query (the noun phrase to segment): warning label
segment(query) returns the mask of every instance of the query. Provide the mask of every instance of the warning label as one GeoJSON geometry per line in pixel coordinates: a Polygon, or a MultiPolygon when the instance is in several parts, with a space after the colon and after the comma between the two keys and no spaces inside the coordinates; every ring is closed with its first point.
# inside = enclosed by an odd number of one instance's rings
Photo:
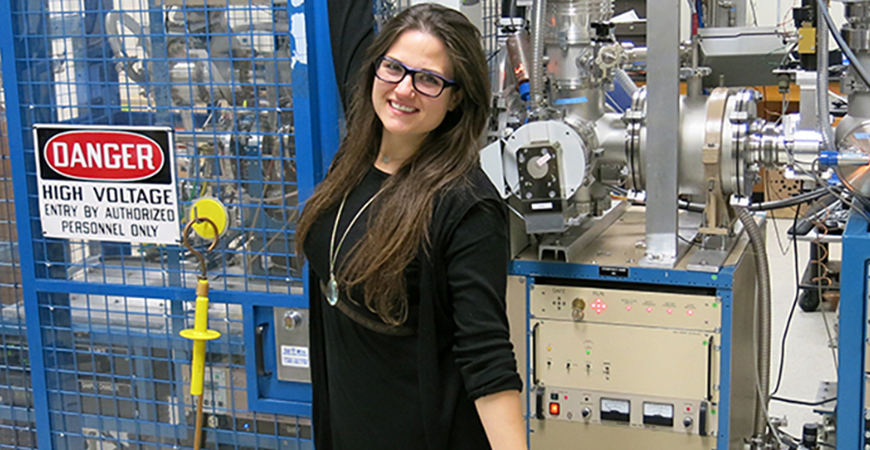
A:
{"type": "Polygon", "coordinates": [[[131,128],[36,125],[34,129],[37,158],[37,179],[40,215],[44,235],[49,237],[137,243],[176,244],[180,237],[179,229],[172,131],[168,128],[144,127],[131,128]]]}
{"type": "Polygon", "coordinates": [[[281,362],[282,366],[308,368],[309,366],[309,361],[308,348],[306,347],[281,345],[281,362]]]}

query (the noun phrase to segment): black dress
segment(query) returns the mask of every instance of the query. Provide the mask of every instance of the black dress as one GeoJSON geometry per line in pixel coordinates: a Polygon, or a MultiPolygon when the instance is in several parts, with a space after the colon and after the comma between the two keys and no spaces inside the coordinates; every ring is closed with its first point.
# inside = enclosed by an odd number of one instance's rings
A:
{"type": "MultiPolygon", "coordinates": [[[[337,207],[326,212],[312,227],[304,249],[310,264],[312,377],[315,445],[318,450],[413,449],[485,449],[489,447],[473,401],[481,396],[522,387],[509,337],[504,298],[508,258],[507,220],[503,204],[483,172],[475,169],[465,180],[438,196],[430,229],[432,246],[428,256],[422,251],[405,271],[409,303],[409,318],[398,333],[386,332],[370,324],[384,325],[375,314],[343,297],[345,312],[328,304],[318,288],[329,279],[329,248],[337,207]]],[[[372,168],[358,187],[348,196],[336,233],[336,246],[354,216],[390,175],[372,168]]],[[[362,212],[342,245],[337,260],[340,265],[367,228],[368,209],[362,212]]],[[[352,297],[362,299],[361,292],[350,292],[352,297]]]]}

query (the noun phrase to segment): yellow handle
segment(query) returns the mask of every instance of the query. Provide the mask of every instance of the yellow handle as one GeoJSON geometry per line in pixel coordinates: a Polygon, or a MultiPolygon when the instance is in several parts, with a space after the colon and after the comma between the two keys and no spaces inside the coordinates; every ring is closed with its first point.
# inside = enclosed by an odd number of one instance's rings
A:
{"type": "Polygon", "coordinates": [[[206,345],[206,341],[220,337],[220,333],[214,330],[208,330],[208,307],[209,303],[208,294],[208,280],[199,280],[196,289],[197,295],[195,309],[194,328],[181,331],[180,335],[185,338],[193,340],[193,357],[191,371],[191,395],[202,395],[203,391],[206,345]]]}
{"type": "Polygon", "coordinates": [[[202,332],[208,330],[208,317],[209,299],[206,297],[200,297],[202,296],[196,298],[195,313],[194,329],[198,332],[202,332]]]}
{"type": "Polygon", "coordinates": [[[193,346],[193,355],[190,394],[193,395],[201,395],[203,391],[205,360],[206,342],[203,340],[195,340],[193,346]]]}

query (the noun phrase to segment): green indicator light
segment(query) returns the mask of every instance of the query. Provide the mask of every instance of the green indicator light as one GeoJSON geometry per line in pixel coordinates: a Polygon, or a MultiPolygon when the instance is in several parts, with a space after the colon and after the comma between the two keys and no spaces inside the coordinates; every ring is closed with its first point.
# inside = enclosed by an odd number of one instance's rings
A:
{"type": "Polygon", "coordinates": [[[714,281],[716,281],[718,279],[718,275],[711,275],[711,279],[714,281]]]}
{"type": "Polygon", "coordinates": [[[709,344],[708,343],[705,339],[703,342],[704,347],[705,346],[709,344]]]}
{"type": "Polygon", "coordinates": [[[590,349],[589,351],[588,349],[586,352],[587,355],[590,355],[591,353],[590,349]]]}
{"type": "Polygon", "coordinates": [[[717,308],[718,307],[718,303],[714,302],[712,305],[713,308],[717,308]]]}
{"type": "Polygon", "coordinates": [[[716,414],[716,410],[715,409],[711,409],[711,414],[715,415],[716,414]]]}

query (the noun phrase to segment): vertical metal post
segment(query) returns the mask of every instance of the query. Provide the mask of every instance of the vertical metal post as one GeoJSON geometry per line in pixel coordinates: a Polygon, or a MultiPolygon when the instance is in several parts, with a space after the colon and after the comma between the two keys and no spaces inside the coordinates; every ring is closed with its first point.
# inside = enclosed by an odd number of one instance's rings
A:
{"type": "MultiPolygon", "coordinates": [[[[45,448],[52,448],[51,425],[48,396],[46,388],[45,357],[43,347],[37,291],[32,288],[35,278],[34,249],[32,238],[34,229],[31,225],[28,194],[28,179],[23,176],[15,176],[12,181],[16,202],[16,220],[19,242],[19,256],[26,321],[26,328],[29,353],[29,365],[32,391],[33,411],[37,444],[45,448]]],[[[25,137],[22,131],[22,109],[15,107],[22,104],[19,95],[19,69],[16,57],[16,40],[15,31],[21,28],[14,25],[11,2],[0,2],[0,29],[4,30],[0,35],[0,51],[2,55],[3,78],[5,101],[14,107],[7,109],[8,135],[12,172],[18,174],[27,173],[24,153],[25,137]]],[[[40,23],[30,23],[36,27],[36,32],[44,35],[45,31],[40,23]]],[[[35,20],[33,17],[14,16],[19,20],[35,20]]],[[[26,90],[23,96],[28,97],[26,90]]]]}
{"type": "Polygon", "coordinates": [[[647,198],[646,219],[646,235],[647,255],[640,263],[647,266],[674,267],[678,249],[677,240],[678,219],[677,206],[679,134],[679,58],[680,0],[656,0],[654,6],[648,0],[648,47],[647,96],[647,141],[644,155],[645,173],[649,174],[646,183],[647,198]]]}
{"type": "Polygon", "coordinates": [[[863,449],[868,440],[864,440],[866,415],[865,392],[865,362],[867,347],[868,310],[870,279],[868,279],[868,255],[870,255],[870,231],[867,222],[861,214],[852,212],[843,235],[842,246],[843,251],[840,290],[841,295],[839,320],[838,359],[837,450],[863,449]]]}
{"type": "MultiPolygon", "coordinates": [[[[309,103],[311,123],[305,128],[301,114],[294,115],[296,129],[307,129],[312,131],[310,141],[305,140],[305,134],[300,133],[296,135],[299,196],[299,200],[306,200],[313,192],[313,188],[324,176],[339,145],[339,113],[341,108],[331,50],[327,2],[322,0],[305,2],[302,11],[290,10],[290,17],[304,12],[304,22],[307,42],[295,42],[296,50],[307,46],[307,72],[321,74],[321,77],[310,76],[305,80],[298,78],[306,75],[302,70],[293,69],[293,86],[302,86],[307,82],[310,94],[309,103]],[[303,160],[302,155],[310,151],[313,156],[309,159],[303,160]],[[313,174],[313,178],[307,174],[313,174]]],[[[294,90],[294,103],[297,109],[302,109],[296,103],[301,92],[294,90]]]]}
{"type": "MultiPolygon", "coordinates": [[[[153,97],[156,108],[153,125],[173,126],[171,90],[163,6],[161,0],[150,0],[148,5],[149,25],[148,35],[150,40],[151,59],[143,62],[148,82],[145,84],[153,97]]],[[[185,328],[183,301],[171,301],[170,312],[171,317],[169,335],[172,341],[171,360],[188,360],[190,356],[188,350],[175,341],[178,332],[185,328]]],[[[167,285],[173,287],[182,286],[181,248],[176,246],[166,248],[167,257],[166,261],[167,285]]],[[[186,401],[182,370],[179,364],[174,370],[175,381],[174,392],[177,401],[176,417],[185,417],[186,401]]],[[[137,404],[137,409],[144,406],[137,404]]]]}

